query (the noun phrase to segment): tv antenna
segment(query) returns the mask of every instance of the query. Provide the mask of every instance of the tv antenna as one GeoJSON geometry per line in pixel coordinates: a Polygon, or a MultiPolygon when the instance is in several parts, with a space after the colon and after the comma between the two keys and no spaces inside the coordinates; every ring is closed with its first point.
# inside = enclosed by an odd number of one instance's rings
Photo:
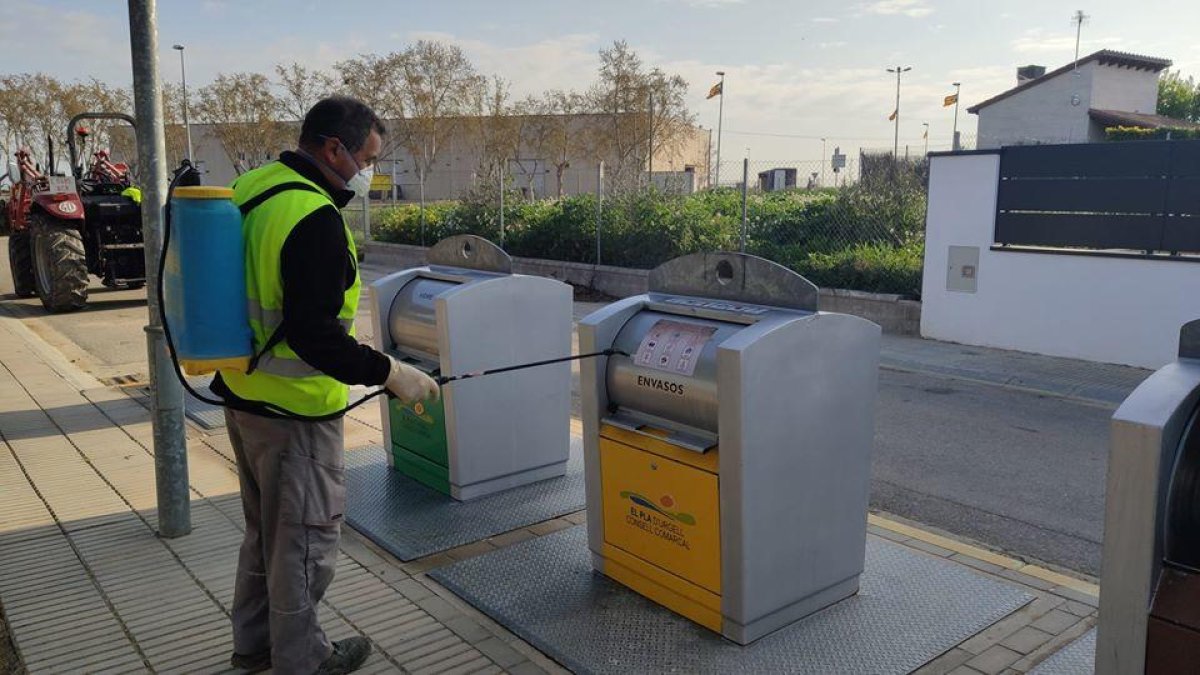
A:
{"type": "Polygon", "coordinates": [[[1075,49],[1074,68],[1077,72],[1078,66],[1080,40],[1081,34],[1081,28],[1091,17],[1083,12],[1083,10],[1077,10],[1070,20],[1076,25],[1076,38],[1075,49]]]}

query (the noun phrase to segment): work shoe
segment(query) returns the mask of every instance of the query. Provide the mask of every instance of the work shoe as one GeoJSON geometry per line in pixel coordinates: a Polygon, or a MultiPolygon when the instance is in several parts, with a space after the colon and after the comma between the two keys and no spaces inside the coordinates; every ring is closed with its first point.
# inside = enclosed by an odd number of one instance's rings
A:
{"type": "Polygon", "coordinates": [[[334,642],[332,654],[321,664],[316,675],[341,675],[352,672],[361,667],[371,653],[372,648],[368,639],[364,637],[354,637],[334,642]]]}
{"type": "Polygon", "coordinates": [[[231,667],[249,673],[253,673],[265,671],[271,668],[271,653],[269,649],[255,654],[246,655],[234,653],[230,660],[231,667]]]}

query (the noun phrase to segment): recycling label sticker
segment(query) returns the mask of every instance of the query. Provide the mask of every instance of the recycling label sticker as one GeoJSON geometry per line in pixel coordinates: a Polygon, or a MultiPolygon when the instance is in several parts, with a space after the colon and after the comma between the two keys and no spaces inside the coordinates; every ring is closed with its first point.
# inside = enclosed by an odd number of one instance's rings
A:
{"type": "Polygon", "coordinates": [[[691,377],[694,373],[701,351],[716,331],[716,327],[663,319],[656,322],[644,337],[634,357],[635,363],[641,366],[691,377]]]}

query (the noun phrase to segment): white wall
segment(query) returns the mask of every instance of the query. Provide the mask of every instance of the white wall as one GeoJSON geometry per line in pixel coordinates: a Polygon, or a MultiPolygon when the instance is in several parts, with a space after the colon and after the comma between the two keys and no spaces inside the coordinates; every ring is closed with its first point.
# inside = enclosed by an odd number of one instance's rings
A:
{"type": "Polygon", "coordinates": [[[922,304],[921,334],[927,338],[1051,355],[1154,368],[1175,360],[1180,325],[1200,317],[1194,290],[1200,288],[1200,263],[1157,261],[1091,256],[992,251],[1000,154],[988,153],[952,156],[934,156],[931,162],[922,304]],[[976,293],[947,291],[948,248],[952,246],[979,247],[976,293]]]}
{"type": "Polygon", "coordinates": [[[1081,66],[1077,74],[1073,71],[1062,74],[987,106],[979,111],[977,147],[981,149],[997,148],[1005,145],[1082,142],[1087,140],[1089,125],[1088,109],[1092,94],[1092,76],[1095,64],[1089,63],[1081,66]],[[1071,105],[1073,95],[1078,95],[1079,105],[1071,105]]]}
{"type": "Polygon", "coordinates": [[[1093,82],[1091,108],[1151,114],[1156,113],[1158,81],[1158,73],[1146,70],[1139,70],[1113,65],[1099,66],[1093,63],[1093,82]]]}

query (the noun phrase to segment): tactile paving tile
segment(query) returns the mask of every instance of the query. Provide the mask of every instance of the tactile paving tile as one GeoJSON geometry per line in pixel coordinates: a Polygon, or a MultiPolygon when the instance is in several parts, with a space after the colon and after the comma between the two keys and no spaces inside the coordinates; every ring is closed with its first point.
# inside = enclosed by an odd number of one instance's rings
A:
{"type": "Polygon", "coordinates": [[[581,441],[573,436],[566,476],[546,480],[465,502],[458,502],[388,467],[383,449],[377,446],[356,450],[347,454],[347,523],[402,560],[408,561],[580,510],[586,506],[581,441]]]}
{"type": "Polygon", "coordinates": [[[1097,630],[1094,628],[1089,631],[1044,661],[1031,671],[1029,675],[1093,675],[1095,668],[1095,654],[1097,630]]]}
{"type": "Polygon", "coordinates": [[[1029,602],[1033,597],[1017,587],[983,577],[956,563],[918,553],[873,536],[868,537],[866,563],[859,594],[744,647],[725,640],[592,571],[584,526],[578,526],[434,570],[429,575],[572,671],[583,673],[815,673],[908,673],[1029,602]]]}

